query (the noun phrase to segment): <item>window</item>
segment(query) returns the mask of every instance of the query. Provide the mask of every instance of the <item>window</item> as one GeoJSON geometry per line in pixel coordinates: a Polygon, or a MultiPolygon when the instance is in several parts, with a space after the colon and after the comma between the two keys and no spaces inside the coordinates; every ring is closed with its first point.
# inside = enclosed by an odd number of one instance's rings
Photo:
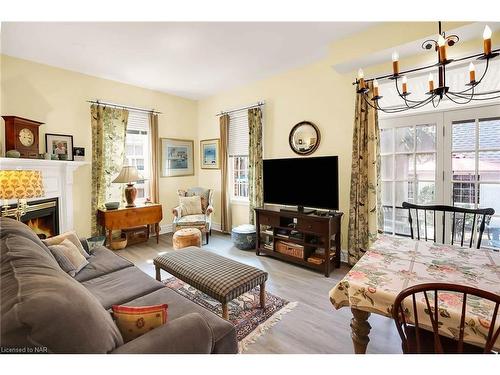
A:
{"type": "MultiPolygon", "coordinates": [[[[400,208],[403,201],[407,201],[422,204],[441,203],[471,208],[493,207],[496,213],[487,224],[481,246],[500,248],[500,171],[500,105],[467,109],[435,112],[430,114],[419,114],[411,116],[383,118],[380,122],[381,134],[381,188],[384,219],[384,231],[392,234],[409,235],[407,211],[400,208]]],[[[472,220],[465,225],[472,226],[472,220]]]]}
{"type": "Polygon", "coordinates": [[[127,128],[125,152],[126,164],[135,166],[144,179],[136,182],[135,186],[137,189],[137,202],[144,202],[146,198],[150,196],[149,180],[150,174],[150,158],[151,152],[149,134],[149,118],[147,113],[143,112],[130,111],[128,121],[127,128]]]}
{"type": "Polygon", "coordinates": [[[231,184],[231,194],[232,200],[248,201],[248,171],[249,153],[248,149],[249,141],[248,114],[247,109],[230,113],[229,135],[228,150],[231,184]]]}

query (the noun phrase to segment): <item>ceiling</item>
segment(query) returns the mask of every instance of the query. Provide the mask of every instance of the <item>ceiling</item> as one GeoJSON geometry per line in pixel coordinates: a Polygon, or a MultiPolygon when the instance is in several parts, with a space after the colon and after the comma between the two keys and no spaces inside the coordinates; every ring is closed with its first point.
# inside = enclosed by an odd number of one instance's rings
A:
{"type": "Polygon", "coordinates": [[[3,54],[29,60],[87,74],[194,99],[198,99],[282,72],[288,69],[308,64],[326,56],[330,43],[359,32],[375,24],[363,22],[254,22],[101,22],[2,22],[1,49],[3,54]]]}

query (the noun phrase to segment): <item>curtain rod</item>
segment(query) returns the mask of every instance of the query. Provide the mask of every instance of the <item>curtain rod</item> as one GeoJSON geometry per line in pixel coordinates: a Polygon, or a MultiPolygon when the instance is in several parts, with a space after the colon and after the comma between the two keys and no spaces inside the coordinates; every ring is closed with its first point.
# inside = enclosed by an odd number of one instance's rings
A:
{"type": "Polygon", "coordinates": [[[142,112],[157,114],[162,114],[161,112],[155,111],[154,109],[150,109],[152,110],[137,107],[133,107],[124,105],[117,104],[109,102],[101,101],[97,99],[98,100],[89,100],[86,102],[93,104],[102,105],[116,108],[127,109],[142,112]]]}
{"type": "Polygon", "coordinates": [[[264,105],[265,103],[265,101],[260,101],[252,105],[247,106],[234,109],[225,111],[221,111],[220,113],[216,114],[216,116],[220,116],[231,113],[243,110],[248,109],[259,107],[264,105]]]}

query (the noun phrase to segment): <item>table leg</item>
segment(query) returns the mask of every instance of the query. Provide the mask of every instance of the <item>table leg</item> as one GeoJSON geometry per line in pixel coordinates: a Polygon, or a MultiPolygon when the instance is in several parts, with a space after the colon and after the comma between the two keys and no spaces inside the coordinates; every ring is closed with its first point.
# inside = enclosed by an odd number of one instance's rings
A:
{"type": "Polygon", "coordinates": [[[350,326],[352,331],[351,336],[353,342],[354,350],[355,354],[365,354],[369,340],[369,335],[371,327],[367,320],[371,314],[371,313],[353,308],[351,309],[353,315],[350,326]]]}
{"type": "Polygon", "coordinates": [[[155,223],[155,227],[156,237],[157,244],[159,244],[159,240],[160,228],[159,223],[155,223]]]}
{"type": "Polygon", "coordinates": [[[161,281],[161,268],[157,265],[155,265],[156,271],[156,280],[161,281]]]}
{"type": "Polygon", "coordinates": [[[227,320],[228,320],[228,306],[227,302],[223,303],[222,304],[222,317],[227,320]]]}
{"type": "Polygon", "coordinates": [[[110,229],[108,229],[108,245],[111,249],[112,237],[112,230],[110,229]]]}
{"type": "Polygon", "coordinates": [[[261,284],[260,285],[260,302],[261,308],[265,308],[266,295],[265,290],[265,282],[261,284]]]}

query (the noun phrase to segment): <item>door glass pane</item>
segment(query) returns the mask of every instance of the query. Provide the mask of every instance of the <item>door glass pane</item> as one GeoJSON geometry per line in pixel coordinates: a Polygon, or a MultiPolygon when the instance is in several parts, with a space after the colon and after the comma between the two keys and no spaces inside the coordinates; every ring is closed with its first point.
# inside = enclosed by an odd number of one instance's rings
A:
{"type": "Polygon", "coordinates": [[[398,181],[396,182],[395,183],[395,199],[396,199],[395,203],[396,207],[401,207],[402,203],[402,202],[406,201],[412,203],[414,202],[414,189],[413,182],[411,181],[398,181]]]}
{"type": "Polygon", "coordinates": [[[410,229],[408,219],[408,210],[406,209],[401,209],[397,208],[395,212],[395,233],[397,234],[410,235],[410,229]]]}
{"type": "Polygon", "coordinates": [[[412,154],[397,154],[396,157],[396,164],[395,169],[396,179],[400,180],[413,178],[414,174],[414,158],[412,154]]]}
{"type": "Polygon", "coordinates": [[[383,206],[384,229],[382,229],[386,232],[393,233],[393,207],[383,206]]]}
{"type": "Polygon", "coordinates": [[[382,205],[388,205],[392,206],[393,202],[392,201],[392,182],[382,182],[382,190],[381,188],[382,196],[382,205]]]}
{"type": "Polygon", "coordinates": [[[463,152],[459,153],[455,152],[456,153],[452,153],[452,171],[453,179],[462,181],[464,176],[468,176],[468,180],[472,180],[475,179],[475,153],[471,152],[463,152]]]}
{"type": "Polygon", "coordinates": [[[500,118],[495,119],[479,120],[479,147],[483,149],[500,148],[500,118]]]}
{"type": "Polygon", "coordinates": [[[401,127],[396,129],[395,139],[396,151],[399,152],[410,152],[414,151],[414,127],[401,127]]]}
{"type": "Polygon", "coordinates": [[[479,152],[479,181],[500,181],[500,151],[492,151],[488,152],[479,152]]]}
{"type": "Polygon", "coordinates": [[[392,163],[393,156],[391,155],[387,156],[382,156],[381,159],[381,177],[383,180],[388,179],[392,179],[393,177],[393,171],[394,169],[392,163]]]}
{"type": "Polygon", "coordinates": [[[417,154],[416,159],[417,179],[422,180],[434,180],[435,178],[436,162],[434,153],[429,153],[427,154],[417,154]]]}
{"type": "Polygon", "coordinates": [[[436,137],[435,133],[436,125],[423,125],[416,127],[416,140],[417,144],[416,151],[434,151],[436,148],[436,137]]]}
{"type": "Polygon", "coordinates": [[[475,120],[469,120],[466,122],[453,123],[452,130],[452,150],[475,150],[475,120]]]}
{"type": "Polygon", "coordinates": [[[452,198],[454,207],[455,206],[469,208],[475,208],[476,196],[475,183],[457,182],[453,182],[453,194],[452,198]]]}
{"type": "Polygon", "coordinates": [[[500,184],[479,184],[479,207],[484,208],[493,208],[496,214],[500,214],[500,198],[499,200],[500,192],[500,184]]]}
{"type": "Polygon", "coordinates": [[[435,182],[431,182],[419,181],[416,183],[418,184],[417,201],[420,204],[430,204],[435,202],[435,182]]]}
{"type": "Polygon", "coordinates": [[[393,129],[381,129],[380,132],[380,136],[381,138],[380,143],[381,149],[381,153],[389,153],[393,152],[393,129]]]}

